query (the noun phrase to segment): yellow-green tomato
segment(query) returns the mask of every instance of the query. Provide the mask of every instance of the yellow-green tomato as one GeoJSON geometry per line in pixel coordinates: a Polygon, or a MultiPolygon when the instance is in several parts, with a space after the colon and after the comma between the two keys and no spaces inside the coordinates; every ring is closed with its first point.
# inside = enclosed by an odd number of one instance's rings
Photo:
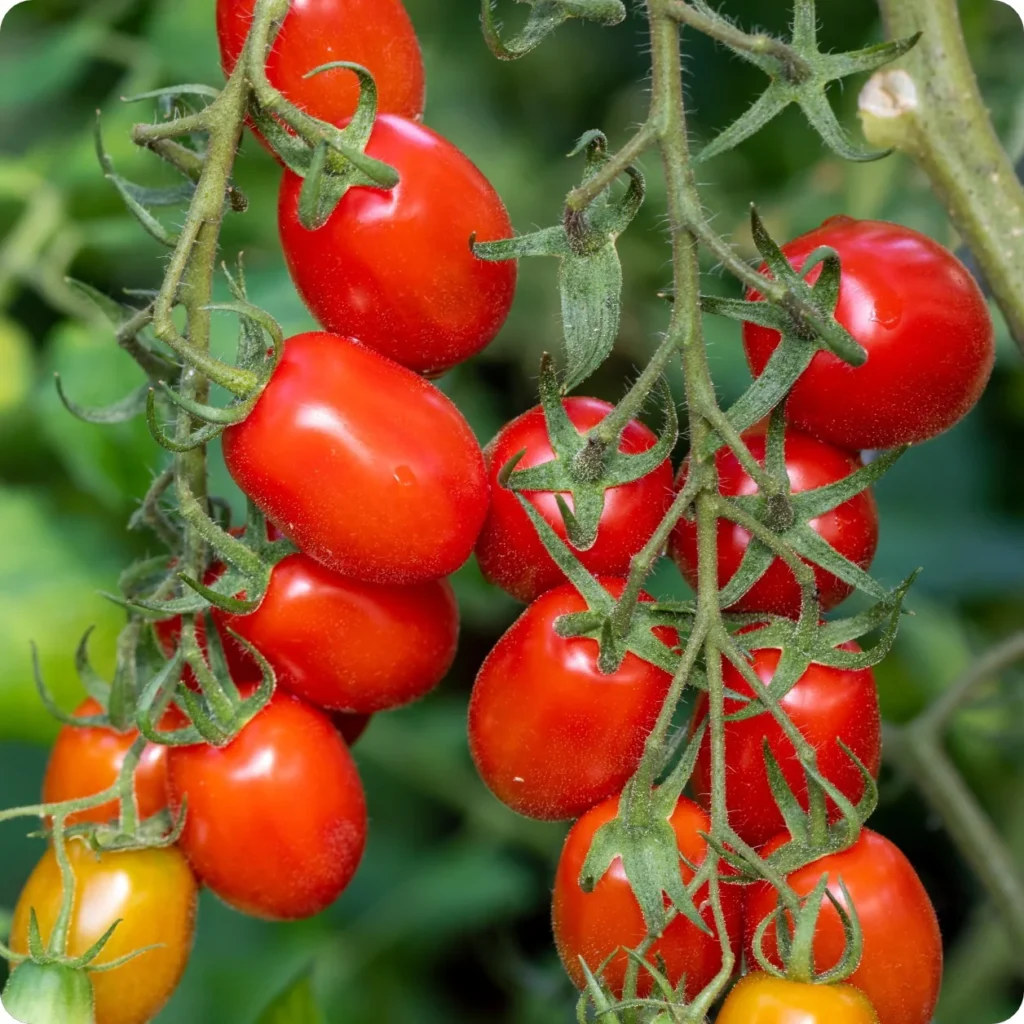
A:
{"type": "MultiPolygon", "coordinates": [[[[90,974],[94,990],[96,1024],[144,1024],[155,1017],[177,986],[186,965],[193,940],[197,884],[185,858],[176,848],[151,849],[95,855],[83,842],[70,841],[67,847],[76,885],[67,952],[72,957],[86,952],[117,919],[121,921],[93,964],[99,966],[147,946],[158,945],[111,971],[90,974]]],[[[43,942],[47,943],[61,905],[61,881],[55,853],[51,846],[37,865],[21,893],[12,921],[11,946],[18,953],[27,953],[30,910],[35,909],[43,942]]]]}
{"type": "Polygon", "coordinates": [[[878,1024],[878,1017],[866,996],[853,986],[808,984],[774,977],[765,973],[752,973],[743,978],[731,992],[716,1020],[716,1024],[878,1024]]]}
{"type": "Polygon", "coordinates": [[[13,971],[3,991],[3,1008],[17,1020],[33,1024],[56,1022],[63,1024],[95,1024],[93,991],[88,973],[60,964],[41,964],[26,960],[13,971]]]}

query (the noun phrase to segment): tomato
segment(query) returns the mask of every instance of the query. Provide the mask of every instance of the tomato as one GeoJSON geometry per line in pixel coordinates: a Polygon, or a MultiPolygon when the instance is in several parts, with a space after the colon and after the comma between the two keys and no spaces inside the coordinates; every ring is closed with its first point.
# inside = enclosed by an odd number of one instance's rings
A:
{"type": "Polygon", "coordinates": [[[56,963],[42,964],[27,960],[16,967],[12,965],[9,980],[3,991],[3,1005],[8,1021],[58,1021],[62,1024],[95,1024],[94,1001],[92,984],[86,971],[56,963]]]}
{"type": "Polygon", "coordinates": [[[296,286],[313,315],[328,330],[351,337],[414,370],[434,377],[480,351],[492,340],[506,319],[513,297],[517,273],[516,261],[488,262],[476,258],[470,247],[471,235],[484,242],[510,237],[514,232],[501,199],[477,168],[454,146],[423,125],[386,115],[378,117],[365,152],[397,169],[402,181],[391,191],[368,187],[351,187],[324,226],[309,232],[298,221],[298,201],[303,179],[286,170],[280,191],[279,224],[285,256],[296,286]]]}
{"type": "Polygon", "coordinates": [[[350,748],[358,741],[365,732],[373,716],[366,714],[353,714],[342,712],[332,712],[329,716],[334,726],[350,748]]]}
{"type": "MultiPolygon", "coordinates": [[[[864,781],[858,769],[837,743],[841,739],[877,778],[881,759],[881,724],[877,691],[872,670],[850,671],[812,663],[779,703],[789,719],[816,751],[819,771],[855,804],[864,793],[864,781]]],[[[794,748],[770,712],[764,710],[757,716],[725,723],[726,756],[729,768],[727,795],[730,824],[746,842],[758,848],[786,827],[769,787],[763,754],[763,741],[767,739],[786,780],[803,806],[807,807],[807,780],[794,748]]],[[[710,739],[706,735],[699,752],[693,779],[694,789],[704,807],[710,807],[711,780],[710,739]]],[[[782,653],[776,649],[758,649],[751,651],[753,669],[766,687],[771,683],[782,653]]],[[[733,663],[722,660],[726,688],[752,698],[753,690],[733,663]]],[[[700,694],[695,708],[694,727],[707,717],[707,695],[700,694]]],[[[726,699],[726,713],[736,713],[746,705],[742,700],[726,699]]],[[[854,642],[842,644],[843,650],[861,650],[854,642]]],[[[834,818],[840,811],[829,801],[834,818]]]]}
{"type": "MultiPolygon", "coordinates": [[[[331,122],[352,117],[358,98],[358,81],[353,72],[340,68],[305,79],[307,72],[328,63],[343,60],[364,65],[376,78],[379,110],[416,119],[422,115],[424,103],[424,71],[419,47],[412,24],[401,0],[293,0],[267,61],[267,78],[287,99],[314,117],[331,122]]],[[[218,0],[216,13],[221,59],[225,74],[230,74],[239,58],[250,27],[255,0],[218,0]]]]}
{"type": "MultiPolygon", "coordinates": [[[[867,489],[841,505],[810,521],[811,527],[839,553],[866,570],[873,560],[878,540],[878,512],[872,493],[867,489]]],[[[857,457],[789,428],[785,435],[785,457],[787,473],[793,494],[835,483],[861,467],[857,457]]],[[[800,611],[800,589],[790,568],[777,557],[747,594],[730,606],[733,611],[764,612],[797,617],[800,611]]],[[[722,518],[718,523],[718,583],[721,588],[733,577],[751,540],[748,531],[722,518]]],[[[682,574],[694,588],[697,584],[697,523],[683,518],[673,532],[670,551],[682,574]]],[[[757,486],[729,449],[721,449],[716,456],[720,492],[727,497],[758,494],[757,486]]],[[[816,566],[815,571],[822,611],[835,607],[852,592],[853,587],[816,566]]],[[[764,465],[766,435],[759,426],[742,435],[756,461],[764,465]]],[[[687,478],[689,459],[681,467],[676,486],[681,489],[687,478]]]]}
{"type": "Polygon", "coordinates": [[[878,1024],[878,1018],[868,999],[856,988],[846,985],[826,985],[801,983],[758,972],[746,976],[733,989],[716,1019],[716,1024],[878,1024]]]}
{"type": "MultiPolygon", "coordinates": [[[[994,360],[994,330],[983,294],[968,270],[947,249],[920,233],[898,225],[839,216],[825,221],[819,228],[790,242],[782,250],[796,268],[819,246],[830,246],[839,253],[843,269],[836,318],[868,352],[868,361],[855,369],[830,352],[818,352],[792,391],[785,410],[790,423],[820,439],[851,450],[886,448],[927,440],[953,426],[973,408],[988,382],[994,360]]],[[[779,333],[746,322],[743,333],[747,358],[754,374],[759,376],[780,339],[779,333]]],[[[820,271],[816,269],[808,278],[813,281],[820,271]]]]}
{"type": "Polygon", "coordinates": [[[180,844],[200,880],[226,903],[248,914],[271,919],[298,919],[320,912],[334,901],[353,877],[365,846],[367,820],[362,785],[346,745],[326,715],[283,690],[276,691],[270,703],[223,749],[203,744],[172,748],[168,755],[169,792],[175,814],[187,800],[187,812],[180,844]]]}
{"type": "MultiPolygon", "coordinates": [[[[537,406],[506,425],[485,449],[493,496],[490,510],[477,544],[476,555],[486,578],[521,600],[529,602],[545,591],[565,582],[565,577],[548,554],[514,492],[498,485],[497,478],[504,465],[519,452],[526,452],[516,466],[523,470],[551,461],[554,457],[541,406],[537,406]]],[[[629,571],[631,558],[642,549],[661,521],[673,499],[671,462],[667,459],[656,470],[641,479],[606,490],[604,508],[594,546],[576,555],[593,575],[626,576],[629,571]]],[[[598,399],[574,396],[563,400],[569,420],[583,434],[600,423],[614,407],[598,399]]],[[[635,419],[626,426],[619,444],[619,451],[635,455],[656,445],[656,435],[635,419]]],[[[525,495],[564,541],[567,535],[554,493],[541,491],[525,495]]],[[[567,493],[563,496],[572,508],[572,497],[567,493]]]]}
{"type": "Polygon", "coordinates": [[[223,432],[223,455],[233,478],[283,532],[307,554],[340,573],[362,581],[393,584],[418,582],[450,575],[469,558],[487,511],[488,487],[482,453],[466,422],[449,399],[427,381],[351,340],[324,333],[306,333],[287,340],[281,362],[249,418],[223,432]]]}
{"type": "MultiPolygon", "coordinates": [[[[615,796],[590,809],[569,831],[558,865],[553,897],[553,928],[559,955],[572,981],[582,990],[586,981],[578,958],[582,957],[593,973],[619,949],[601,976],[616,996],[621,998],[628,959],[620,947],[636,948],[647,934],[642,912],[630,887],[620,858],[616,858],[589,895],[579,888],[578,879],[596,831],[618,814],[619,796],[615,796]]],[[[675,986],[686,974],[686,998],[691,999],[710,983],[722,966],[721,945],[716,934],[706,885],[698,891],[694,900],[712,934],[705,934],[681,914],[674,918],[646,955],[655,966],[661,958],[669,981],[675,986]]],[[[684,796],[680,798],[669,819],[675,832],[681,857],[680,871],[684,884],[689,882],[707,854],[707,845],[700,833],[710,831],[710,820],[703,810],[684,796]]],[[[735,886],[721,887],[723,913],[731,943],[738,956],[741,929],[742,892],[735,886]]],[[[648,972],[640,971],[637,996],[643,998],[650,994],[653,980],[648,972]]]]}
{"type": "Polygon", "coordinates": [[[254,645],[274,667],[279,684],[318,706],[366,714],[398,706],[423,696],[445,676],[455,656],[458,636],[458,608],[451,586],[445,579],[404,586],[370,584],[347,579],[300,553],[287,556],[273,568],[269,586],[258,609],[247,615],[229,615],[217,610],[213,614],[221,629],[230,629],[254,645]]]}
{"type": "MultiPolygon", "coordinates": [[[[73,956],[84,954],[115,921],[121,921],[93,964],[103,965],[148,945],[157,946],[111,971],[91,974],[95,998],[96,1024],[145,1024],[158,1014],[178,983],[185,968],[193,940],[197,884],[183,855],[174,847],[110,853],[98,857],[82,841],[69,840],[66,847],[77,886],[69,932],[68,953],[73,956]]],[[[56,856],[51,846],[37,864],[20,895],[11,925],[11,946],[17,953],[27,953],[30,910],[35,909],[44,945],[48,940],[60,909],[62,887],[56,856]]]]}
{"type": "MultiPolygon", "coordinates": [[[[884,837],[865,828],[854,846],[844,852],[827,856],[789,875],[787,880],[798,896],[808,896],[826,872],[830,879],[829,887],[836,900],[845,901],[838,880],[844,881],[859,918],[863,939],[863,957],[849,982],[865,993],[875,1008],[881,1024],[929,1024],[938,999],[942,972],[942,941],[934,910],[919,878],[902,852],[884,837]]],[[[840,916],[825,896],[813,943],[817,971],[830,969],[841,958],[845,942],[840,916]]],[[[757,926],[777,905],[777,892],[764,882],[747,888],[745,923],[748,950],[757,926]]],[[[763,949],[773,962],[777,961],[774,927],[769,927],[763,949]]],[[[765,847],[764,856],[768,856],[789,837],[779,836],[765,847]]]]}
{"type": "MultiPolygon", "coordinates": [[[[66,725],[60,730],[51,752],[44,777],[43,803],[55,803],[89,796],[103,791],[115,783],[129,749],[138,737],[137,729],[119,733],[111,727],[77,727],[66,725]]],[[[147,818],[166,808],[166,747],[149,742],[144,749],[134,774],[137,809],[140,818],[147,818]]],[[[69,816],[65,821],[69,825],[88,821],[102,823],[118,818],[119,804],[114,800],[69,816]]],[[[86,698],[75,711],[77,717],[89,717],[102,714],[102,707],[92,698],[86,698]]],[[[171,707],[160,722],[160,727],[166,729],[179,727],[180,713],[171,707]]]]}
{"type": "MultiPolygon", "coordinates": [[[[470,749],[481,778],[502,802],[524,816],[547,820],[573,819],[599,802],[620,791],[638,765],[646,737],[655,723],[671,679],[666,673],[628,652],[617,672],[605,676],[598,667],[598,641],[583,637],[565,639],[556,634],[555,621],[565,614],[587,611],[587,604],[571,584],[547,592],[530,605],[490,652],[476,677],[469,708],[470,749]]],[[[601,584],[614,596],[620,596],[625,580],[605,579],[601,584]]],[[[675,640],[674,632],[664,629],[664,639],[675,640]]]]}

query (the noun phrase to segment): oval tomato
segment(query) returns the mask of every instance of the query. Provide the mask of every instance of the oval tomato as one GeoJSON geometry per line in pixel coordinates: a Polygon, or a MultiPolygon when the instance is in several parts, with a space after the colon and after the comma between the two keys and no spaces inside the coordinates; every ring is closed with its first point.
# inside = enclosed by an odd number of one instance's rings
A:
{"type": "MultiPolygon", "coordinates": [[[[968,270],[944,247],[916,231],[894,224],[835,216],[782,248],[792,264],[798,268],[817,247],[830,246],[840,254],[842,270],[836,318],[868,352],[868,362],[854,369],[830,352],[819,351],[792,390],[785,410],[790,423],[820,439],[851,450],[886,448],[926,440],[953,426],[972,409],[986,386],[994,361],[993,327],[982,292],[968,270]]],[[[747,359],[755,376],[762,373],[781,336],[777,332],[748,323],[742,329],[747,359]]],[[[815,280],[820,270],[816,269],[807,280],[815,280]]]]}
{"type": "Polygon", "coordinates": [[[857,989],[848,985],[826,985],[801,983],[758,972],[745,976],[733,989],[716,1019],[716,1024],[878,1024],[878,1018],[869,1000],[857,989]]]}
{"type": "MultiPolygon", "coordinates": [[[[878,512],[871,490],[865,490],[837,507],[811,520],[810,526],[839,553],[866,570],[872,562],[878,543],[878,512]]],[[[835,483],[861,467],[858,458],[795,430],[785,430],[785,466],[793,494],[835,483]]],[[[750,590],[730,607],[733,611],[768,612],[797,618],[801,604],[800,590],[792,571],[777,557],[750,590]]],[[[723,587],[737,571],[750,541],[750,533],[735,524],[721,518],[718,522],[718,585],[723,587]]],[[[671,555],[690,585],[697,586],[697,523],[682,518],[671,537],[671,555]]],[[[724,448],[716,454],[720,493],[728,497],[758,494],[757,487],[730,449],[724,448]]],[[[814,567],[822,611],[834,608],[852,592],[853,587],[818,567],[814,567]]],[[[752,455],[763,466],[766,440],[763,428],[757,427],[742,434],[752,455]]],[[[680,469],[676,488],[681,489],[687,478],[689,459],[680,469]]]]}
{"type": "MultiPolygon", "coordinates": [[[[590,894],[583,891],[577,883],[596,831],[618,814],[619,796],[615,796],[590,809],[569,831],[558,865],[553,898],[553,927],[557,947],[565,969],[576,986],[582,989],[586,984],[580,957],[596,975],[602,964],[612,956],[601,977],[617,997],[621,998],[628,959],[622,948],[636,948],[648,934],[641,910],[631,889],[620,858],[616,858],[590,894]]],[[[682,915],[676,916],[647,953],[647,959],[657,966],[660,959],[668,979],[675,986],[686,975],[686,998],[691,999],[710,983],[722,966],[721,942],[715,933],[713,914],[705,885],[694,900],[712,934],[705,934],[682,915]]],[[[710,831],[710,820],[702,808],[681,796],[669,820],[676,834],[680,855],[680,875],[687,884],[707,854],[707,845],[700,833],[710,831]]],[[[735,886],[721,887],[722,908],[730,941],[738,956],[741,928],[742,892],[735,886]]],[[[651,993],[651,974],[640,970],[637,995],[642,999],[651,993]]]]}
{"type": "MultiPolygon", "coordinates": [[[[424,102],[424,73],[419,46],[412,25],[401,0],[293,0],[267,60],[267,78],[287,99],[314,117],[331,122],[348,119],[355,111],[359,93],[357,76],[345,69],[331,70],[306,79],[306,73],[327,63],[343,60],[363,65],[372,73],[377,83],[379,110],[416,119],[422,115],[424,102]]],[[[218,0],[216,18],[222,65],[227,76],[233,71],[248,35],[256,0],[218,0]]]]}
{"type": "MultiPolygon", "coordinates": [[[[497,483],[498,475],[507,462],[520,452],[525,452],[516,467],[524,470],[550,461],[555,458],[540,405],[507,424],[484,450],[490,473],[492,499],[489,513],[475,550],[484,577],[520,600],[529,602],[545,591],[565,582],[565,577],[545,549],[515,494],[497,483]]],[[[629,572],[631,558],[646,544],[673,502],[671,462],[667,459],[655,471],[635,481],[605,490],[604,506],[595,543],[585,551],[576,551],[581,562],[593,575],[624,576],[629,572]]],[[[614,407],[598,399],[572,396],[564,400],[564,407],[572,424],[583,434],[599,424],[614,407]]],[[[657,444],[656,435],[635,419],[623,431],[618,450],[631,455],[645,451],[657,444]]],[[[566,537],[565,524],[552,491],[524,494],[564,541],[566,537]]],[[[572,496],[563,495],[571,509],[572,496]]]]}
{"type": "MultiPolygon", "coordinates": [[[[469,707],[469,739],[471,752],[482,779],[501,801],[522,815],[545,820],[573,819],[602,800],[620,791],[639,763],[647,735],[655,723],[671,680],[668,674],[628,652],[618,670],[606,676],[598,668],[599,643],[586,637],[562,638],[554,629],[559,617],[588,610],[586,602],[571,584],[547,592],[527,608],[485,659],[476,678],[469,707]]],[[[614,596],[620,596],[625,581],[606,578],[601,584],[614,596]]],[[[665,629],[666,638],[674,640],[673,632],[665,629]]]]}
{"type": "MultiPolygon", "coordinates": [[[[177,985],[187,963],[193,939],[197,884],[183,855],[174,847],[110,853],[97,856],[82,841],[68,840],[67,850],[76,886],[67,950],[72,957],[85,953],[115,922],[120,921],[93,964],[102,965],[147,946],[156,947],[110,971],[91,974],[95,998],[96,1024],[145,1024],[158,1014],[177,985]]],[[[19,898],[11,925],[11,945],[15,952],[27,953],[30,911],[35,909],[44,945],[48,940],[60,910],[62,887],[55,851],[50,847],[34,869],[19,898]]]]}
{"type": "Polygon", "coordinates": [[[513,298],[517,272],[516,261],[488,262],[476,258],[470,247],[471,237],[483,242],[510,237],[514,232],[500,197],[476,167],[452,144],[422,125],[388,115],[378,117],[365,152],[397,169],[402,181],[391,191],[368,187],[351,187],[324,226],[309,232],[298,221],[298,201],[303,179],[286,170],[280,192],[279,225],[285,256],[296,286],[313,315],[328,330],[349,336],[416,371],[433,377],[482,350],[494,338],[507,316],[513,298]]]}
{"type": "MultiPolygon", "coordinates": [[[[779,703],[792,723],[816,750],[819,771],[855,804],[862,797],[865,785],[861,772],[837,743],[843,741],[876,778],[881,762],[881,724],[877,691],[872,670],[843,670],[812,663],[779,703]]],[[[786,827],[772,794],[763,757],[763,742],[767,740],[785,779],[806,810],[807,806],[807,781],[796,751],[771,713],[766,710],[754,717],[725,722],[725,742],[729,769],[727,792],[730,824],[746,842],[758,848],[786,827]]],[[[693,778],[694,789],[704,807],[710,807],[711,784],[710,741],[706,735],[699,752],[693,778]]],[[[781,656],[779,649],[755,649],[750,652],[753,669],[765,686],[770,685],[781,656]]],[[[733,663],[723,660],[725,687],[739,694],[753,698],[753,690],[733,663]]],[[[703,692],[698,698],[694,714],[694,728],[707,717],[707,697],[703,692]]],[[[726,713],[734,713],[745,707],[745,701],[726,698],[726,713]]],[[[841,645],[844,650],[857,651],[861,648],[852,642],[841,645]]],[[[830,810],[835,818],[840,814],[830,799],[830,810]]]]}
{"type": "MultiPolygon", "coordinates": [[[[880,1024],[929,1024],[937,1002],[942,977],[942,940],[934,910],[916,872],[899,849],[880,834],[864,829],[855,845],[842,853],[829,855],[789,875],[787,880],[799,898],[809,895],[827,872],[832,896],[846,906],[839,880],[843,880],[858,914],[863,937],[863,956],[849,983],[865,993],[876,1010],[880,1024]]],[[[837,964],[846,945],[840,916],[825,896],[814,939],[815,967],[820,973],[837,964]]],[[[745,919],[746,943],[749,951],[756,928],[777,906],[777,892],[764,882],[747,888],[745,919]]],[[[772,962],[778,962],[774,927],[768,928],[763,949],[772,962]]],[[[768,856],[789,837],[781,836],[766,845],[763,856],[768,856]]]]}
{"type": "Polygon", "coordinates": [[[273,666],[279,684],[319,707],[365,714],[396,707],[422,697],[445,676],[455,656],[459,630],[458,607],[451,586],[445,579],[404,586],[390,586],[358,582],[335,573],[300,553],[287,556],[273,568],[267,591],[258,609],[244,616],[213,612],[220,628],[230,629],[254,645],[273,666]]]}
{"type": "Polygon", "coordinates": [[[468,559],[487,511],[488,489],[483,456],[470,428],[451,401],[427,381],[353,341],[325,333],[307,333],[287,340],[280,364],[249,418],[223,432],[223,452],[230,474],[282,532],[310,556],[346,576],[374,583],[411,583],[448,576],[468,559]]]}
{"type": "Polygon", "coordinates": [[[168,781],[172,807],[176,815],[187,800],[187,812],[180,844],[200,880],[229,905],[252,915],[274,919],[298,919],[320,912],[337,898],[353,877],[364,849],[367,823],[362,784],[345,743],[325,714],[280,689],[268,704],[226,747],[218,748],[203,744],[172,748],[168,755],[168,781]]]}

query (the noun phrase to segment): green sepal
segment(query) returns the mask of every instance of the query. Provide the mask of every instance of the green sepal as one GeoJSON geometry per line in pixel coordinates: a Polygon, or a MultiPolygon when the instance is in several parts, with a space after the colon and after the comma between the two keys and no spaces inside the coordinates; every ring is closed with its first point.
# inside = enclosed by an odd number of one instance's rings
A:
{"type": "Polygon", "coordinates": [[[40,964],[28,959],[13,970],[3,991],[3,1008],[18,1020],[42,1024],[46,1022],[65,1024],[95,1024],[93,985],[85,971],[57,963],[40,964]]]}
{"type": "Polygon", "coordinates": [[[196,97],[213,100],[217,98],[220,94],[218,90],[208,85],[190,83],[161,88],[127,96],[121,97],[121,101],[127,104],[135,103],[152,99],[173,101],[180,98],[186,98],[196,97]]]}
{"type": "Polygon", "coordinates": [[[221,434],[225,428],[223,424],[211,423],[204,424],[182,439],[171,435],[161,424],[158,417],[156,402],[156,391],[150,387],[147,392],[146,414],[147,424],[153,438],[164,449],[176,454],[188,452],[209,443],[221,434]]]}
{"type": "Polygon", "coordinates": [[[54,373],[54,379],[59,398],[66,409],[75,417],[85,422],[97,425],[109,425],[127,422],[142,414],[146,408],[150,386],[146,384],[140,386],[123,399],[104,407],[92,408],[79,405],[67,397],[59,374],[54,373]]]}
{"type": "Polygon", "coordinates": [[[494,55],[501,60],[514,60],[526,55],[540,44],[544,38],[569,19],[580,19],[590,21],[606,26],[613,26],[623,22],[627,12],[622,0],[524,0],[531,5],[530,15],[524,27],[510,40],[502,40],[499,26],[494,17],[494,0],[483,0],[481,18],[485,40],[494,55]]]}
{"type": "Polygon", "coordinates": [[[577,1024],[588,1024],[591,1018],[588,1012],[592,1004],[600,1021],[604,1024],[621,1024],[621,1020],[615,1010],[615,1001],[611,993],[598,979],[618,953],[618,949],[606,958],[599,968],[596,974],[592,971],[583,956],[579,956],[578,960],[585,979],[585,985],[577,1004],[577,1024]]]}

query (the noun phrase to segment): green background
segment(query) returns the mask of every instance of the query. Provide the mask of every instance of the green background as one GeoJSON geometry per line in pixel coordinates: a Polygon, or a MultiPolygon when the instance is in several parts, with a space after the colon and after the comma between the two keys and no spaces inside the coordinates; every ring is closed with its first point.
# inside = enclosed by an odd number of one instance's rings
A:
{"type": "MultiPolygon", "coordinates": [[[[112,294],[158,283],[163,252],[125,214],[96,166],[91,135],[95,108],[103,108],[105,139],[121,173],[140,181],[160,176],[128,143],[127,127],[150,110],[123,107],[117,97],[177,81],[219,82],[211,0],[32,0],[9,13],[0,36],[0,707],[0,797],[5,805],[35,800],[53,727],[33,695],[28,643],[37,642],[48,681],[70,707],[79,695],[71,658],[79,635],[93,623],[96,664],[109,668],[120,613],[95,592],[114,589],[117,570],[151,542],[122,528],[162,456],[140,423],[114,429],[82,425],[62,411],[51,376],[59,368],[73,397],[84,403],[117,398],[139,379],[103,328],[89,323],[61,281],[68,272],[112,294]]],[[[515,605],[484,584],[471,564],[457,578],[465,628],[457,666],[435,695],[416,707],[377,718],[356,750],[369,795],[372,838],[360,875],[334,908],[313,921],[278,926],[245,919],[204,894],[195,952],[183,984],[159,1020],[168,1024],[240,1024],[252,1021],[271,995],[306,964],[331,1022],[564,1022],[575,1000],[553,954],[547,918],[551,875],[565,827],[519,820],[490,797],[472,772],[464,735],[466,697],[479,661],[515,613],[515,605]]],[[[878,673],[886,715],[905,720],[948,684],[975,653],[1020,625],[1024,608],[1024,369],[1000,322],[997,370],[981,405],[954,432],[910,452],[878,488],[883,534],[874,573],[887,585],[924,566],[897,648],[878,673]]],[[[635,16],[613,31],[569,25],[528,58],[512,65],[495,62],[482,43],[474,0],[408,0],[429,71],[426,121],[465,150],[499,188],[520,231],[553,223],[581,164],[563,158],[583,130],[601,126],[616,145],[644,117],[646,98],[642,21],[635,16]]],[[[745,209],[755,199],[775,236],[790,237],[839,212],[900,221],[957,244],[921,173],[900,156],[869,165],[845,165],[830,157],[793,111],[742,148],[701,170],[705,200],[718,228],[751,254],[745,209]]],[[[913,790],[887,771],[875,825],[907,850],[933,896],[948,942],[947,983],[938,1019],[943,1024],[991,1024],[1014,1013],[1023,990],[1005,937],[946,836],[913,790]]],[[[503,421],[532,404],[539,355],[560,346],[553,261],[524,264],[515,309],[490,350],[442,382],[485,442],[503,421]]],[[[958,764],[1024,857],[1024,677],[1007,674],[957,720],[952,743],[958,764]]],[[[617,353],[587,387],[612,399],[649,354],[668,316],[656,293],[669,279],[662,185],[651,159],[649,201],[620,243],[627,289],[617,353]]],[[[251,201],[249,214],[229,216],[224,253],[246,252],[251,295],[293,332],[310,323],[286,276],[276,236],[277,165],[247,138],[236,176],[251,201]]],[[[971,49],[1000,132],[1016,157],[1024,150],[1024,31],[1009,9],[991,0],[962,3],[971,49]]],[[[727,124],[756,95],[759,73],[700,39],[688,46],[687,83],[698,139],[727,124]]],[[[824,0],[819,6],[827,46],[849,48],[879,37],[870,0],[824,0]]],[[[0,907],[10,907],[41,846],[18,823],[0,830],[0,907]]],[[[735,323],[707,321],[712,366],[724,397],[737,394],[747,378],[735,323]]],[[[728,0],[728,12],[782,30],[787,4],[728,0]]],[[[660,568],[655,587],[662,595],[685,592],[670,566],[660,568]]],[[[833,95],[851,125],[859,81],[833,95]]],[[[222,467],[217,466],[215,488],[233,494],[222,467]]],[[[731,288],[709,265],[707,287],[731,288]]]]}

